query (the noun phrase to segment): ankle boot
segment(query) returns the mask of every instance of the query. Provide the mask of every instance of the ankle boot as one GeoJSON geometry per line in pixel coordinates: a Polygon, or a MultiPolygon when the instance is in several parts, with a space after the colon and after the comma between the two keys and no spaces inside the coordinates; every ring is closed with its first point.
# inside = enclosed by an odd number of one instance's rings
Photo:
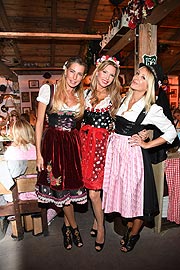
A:
{"type": "Polygon", "coordinates": [[[83,245],[82,239],[79,231],[78,227],[76,228],[71,228],[72,236],[74,244],[78,247],[82,247],[83,245]]]}
{"type": "Polygon", "coordinates": [[[63,223],[62,231],[64,239],[64,245],[65,249],[70,250],[72,247],[71,230],[71,226],[67,226],[64,224],[63,223]]]}

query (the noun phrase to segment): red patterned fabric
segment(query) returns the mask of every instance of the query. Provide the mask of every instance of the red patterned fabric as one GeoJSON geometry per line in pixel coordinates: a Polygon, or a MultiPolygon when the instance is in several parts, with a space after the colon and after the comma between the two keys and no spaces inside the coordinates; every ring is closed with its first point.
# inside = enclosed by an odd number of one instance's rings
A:
{"type": "Polygon", "coordinates": [[[107,142],[109,135],[110,134],[108,130],[100,128],[96,128],[89,125],[86,125],[81,128],[80,133],[81,142],[82,146],[82,168],[83,180],[86,188],[96,190],[102,189],[102,186],[104,174],[105,159],[107,142]]]}
{"type": "Polygon", "coordinates": [[[180,157],[178,158],[170,158],[165,161],[166,166],[165,169],[166,177],[168,186],[169,198],[168,210],[167,217],[168,220],[174,222],[178,224],[180,224],[180,157]]]}

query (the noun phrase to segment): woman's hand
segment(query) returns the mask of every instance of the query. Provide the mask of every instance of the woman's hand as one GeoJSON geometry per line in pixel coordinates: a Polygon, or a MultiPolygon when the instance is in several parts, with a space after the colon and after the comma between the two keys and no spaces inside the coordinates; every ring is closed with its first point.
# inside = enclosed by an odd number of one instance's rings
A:
{"type": "Polygon", "coordinates": [[[145,129],[139,132],[138,133],[138,134],[143,141],[144,141],[148,139],[150,134],[148,133],[150,132],[145,129]]]}
{"type": "Polygon", "coordinates": [[[133,148],[135,146],[140,146],[145,149],[149,148],[148,146],[148,142],[145,142],[138,134],[134,134],[130,139],[129,137],[129,142],[133,148]]]}
{"type": "Polygon", "coordinates": [[[44,170],[44,163],[43,159],[41,155],[40,154],[38,158],[37,156],[36,163],[36,165],[38,172],[42,172],[40,171],[44,170]]]}

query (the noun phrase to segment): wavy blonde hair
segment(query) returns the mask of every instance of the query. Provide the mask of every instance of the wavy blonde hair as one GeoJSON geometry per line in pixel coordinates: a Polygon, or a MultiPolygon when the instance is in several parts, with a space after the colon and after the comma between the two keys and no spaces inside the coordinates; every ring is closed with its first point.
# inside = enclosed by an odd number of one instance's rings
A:
{"type": "Polygon", "coordinates": [[[33,129],[29,122],[28,122],[24,119],[20,119],[22,118],[18,119],[17,119],[15,123],[13,125],[12,131],[13,141],[17,146],[21,146],[28,147],[29,142],[30,143],[34,145],[35,145],[35,134],[33,129]]]}
{"type": "MultiPolygon", "coordinates": [[[[66,82],[65,73],[64,71],[57,83],[56,91],[55,93],[52,107],[51,112],[54,113],[58,112],[59,110],[63,105],[63,104],[67,97],[66,82]]],[[[80,109],[78,114],[74,117],[79,118],[80,118],[83,116],[84,112],[84,105],[85,107],[84,100],[84,93],[82,80],[79,85],[78,84],[74,90],[78,97],[80,105],[80,109]]],[[[80,57],[76,56],[78,57],[73,57],[68,60],[65,64],[65,68],[70,68],[70,67],[73,63],[77,63],[80,65],[84,66],[84,73],[85,75],[86,71],[87,68],[85,63],[80,57]]]]}
{"type": "Polygon", "coordinates": [[[107,66],[112,65],[116,70],[115,76],[112,82],[106,89],[108,93],[110,96],[112,107],[111,105],[110,114],[114,119],[115,117],[115,115],[120,105],[121,100],[120,89],[120,82],[118,77],[119,75],[119,67],[114,62],[109,60],[105,60],[99,64],[98,65],[94,71],[91,78],[91,87],[92,93],[91,102],[93,102],[93,104],[98,104],[100,101],[97,96],[97,72],[104,70],[107,66]]]}
{"type": "MultiPolygon", "coordinates": [[[[143,68],[145,68],[147,71],[147,90],[145,94],[145,110],[147,113],[150,109],[151,105],[155,103],[156,99],[155,101],[155,81],[154,76],[150,71],[149,69],[144,66],[140,68],[139,69],[139,70],[143,68]]],[[[129,86],[129,90],[127,96],[127,97],[131,97],[133,93],[133,89],[130,87],[129,86]]]]}

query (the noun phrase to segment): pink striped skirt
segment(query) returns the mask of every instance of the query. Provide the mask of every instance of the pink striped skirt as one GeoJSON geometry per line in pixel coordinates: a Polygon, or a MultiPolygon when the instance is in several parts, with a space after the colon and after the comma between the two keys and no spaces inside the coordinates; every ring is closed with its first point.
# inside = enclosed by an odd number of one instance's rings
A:
{"type": "Polygon", "coordinates": [[[144,166],[142,152],[139,146],[130,147],[132,146],[128,142],[129,136],[125,136],[114,133],[109,137],[106,159],[104,175],[103,188],[103,203],[102,201],[104,212],[107,213],[117,212],[126,218],[130,218],[139,216],[143,216],[144,194],[144,166]]]}

